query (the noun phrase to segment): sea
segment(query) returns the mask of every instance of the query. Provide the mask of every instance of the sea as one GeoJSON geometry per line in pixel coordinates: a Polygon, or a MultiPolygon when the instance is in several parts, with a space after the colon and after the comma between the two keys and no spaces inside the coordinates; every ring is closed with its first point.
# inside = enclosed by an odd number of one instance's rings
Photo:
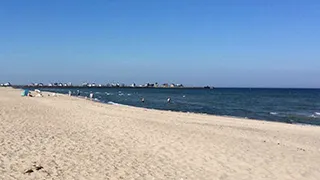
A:
{"type": "MultiPolygon", "coordinates": [[[[260,120],[281,122],[294,124],[313,125],[320,125],[320,89],[282,89],[260,88],[225,88],[203,89],[182,89],[160,88],[80,88],[80,96],[88,97],[90,93],[94,93],[95,100],[104,103],[116,105],[120,104],[146,108],[164,110],[183,112],[200,113],[224,116],[238,117],[248,119],[255,119],[260,120]],[[166,102],[168,98],[172,99],[170,103],[166,102]],[[140,101],[144,97],[144,102],[140,101]]],[[[45,88],[41,90],[66,94],[70,91],[76,96],[77,89],[73,89],[63,88],[59,89],[55,88],[45,88]]]]}

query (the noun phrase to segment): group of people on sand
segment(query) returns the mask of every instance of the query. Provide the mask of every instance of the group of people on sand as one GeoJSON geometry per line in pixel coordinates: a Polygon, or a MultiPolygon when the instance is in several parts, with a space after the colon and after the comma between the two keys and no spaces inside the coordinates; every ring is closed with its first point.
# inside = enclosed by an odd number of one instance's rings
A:
{"type": "MultiPolygon", "coordinates": [[[[21,95],[24,96],[33,97],[35,96],[30,93],[32,92],[28,90],[24,90],[21,95]]],[[[40,90],[36,89],[35,88],[36,97],[43,97],[42,92],[40,90]]],[[[94,93],[92,92],[90,92],[89,97],[90,99],[94,99],[94,93]]],[[[76,93],[77,96],[80,96],[81,95],[80,90],[77,90],[76,93]]],[[[168,96],[167,103],[171,103],[171,98],[169,97],[168,96]]],[[[68,95],[71,96],[72,96],[72,91],[69,90],[68,95]]],[[[141,101],[143,103],[145,102],[145,98],[142,98],[141,101]]],[[[56,96],[56,92],[55,94],[54,92],[52,96],[56,96]]],[[[50,96],[50,94],[47,95],[50,96]]],[[[87,100],[87,97],[86,98],[87,100]]]]}
{"type": "MultiPolygon", "coordinates": [[[[94,99],[94,93],[92,92],[90,92],[89,97],[89,99],[94,99]]],[[[168,96],[167,103],[171,103],[171,98],[169,97],[168,96]]],[[[144,103],[145,102],[145,98],[141,98],[141,102],[144,103]]],[[[80,96],[80,92],[78,89],[76,95],[79,96],[80,96]]],[[[72,96],[72,92],[70,90],[68,94],[70,95],[68,96],[72,96]]],[[[88,98],[86,97],[85,97],[86,99],[88,98]]]]}
{"type": "Polygon", "coordinates": [[[43,97],[42,92],[40,90],[36,89],[34,90],[35,94],[35,95],[32,94],[30,90],[23,90],[21,94],[21,96],[34,97],[43,97]]]}
{"type": "MultiPolygon", "coordinates": [[[[94,99],[94,93],[92,92],[90,92],[89,97],[90,99],[94,99]]],[[[77,96],[79,97],[81,95],[80,90],[77,90],[76,95],[77,96]]],[[[72,91],[69,90],[68,95],[71,96],[72,96],[72,91]]],[[[87,97],[86,96],[86,98],[87,98],[87,97]]]]}
{"type": "MultiPolygon", "coordinates": [[[[80,96],[80,90],[77,90],[76,95],[79,96],[80,96]]],[[[72,96],[72,91],[69,90],[68,95],[71,96],[72,96]]]]}

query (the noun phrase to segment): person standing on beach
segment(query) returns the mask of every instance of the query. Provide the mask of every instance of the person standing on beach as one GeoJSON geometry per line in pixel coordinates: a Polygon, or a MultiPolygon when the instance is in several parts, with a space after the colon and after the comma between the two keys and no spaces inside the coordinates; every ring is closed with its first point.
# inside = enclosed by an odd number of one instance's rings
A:
{"type": "Polygon", "coordinates": [[[77,96],[80,96],[80,90],[77,90],[77,96]]]}
{"type": "Polygon", "coordinates": [[[68,95],[71,96],[72,96],[72,93],[69,89],[68,95]]]}
{"type": "Polygon", "coordinates": [[[92,99],[94,98],[94,95],[92,91],[89,96],[91,100],[92,99]]]}

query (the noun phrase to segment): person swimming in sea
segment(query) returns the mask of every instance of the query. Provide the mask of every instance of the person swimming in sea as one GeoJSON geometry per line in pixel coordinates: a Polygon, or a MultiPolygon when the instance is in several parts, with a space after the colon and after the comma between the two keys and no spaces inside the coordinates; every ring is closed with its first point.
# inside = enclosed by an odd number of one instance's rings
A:
{"type": "Polygon", "coordinates": [[[144,97],[143,99],[142,97],[141,102],[144,103],[145,101],[144,97]]]}
{"type": "Polygon", "coordinates": [[[77,90],[77,96],[80,96],[80,90],[77,90]]]}
{"type": "Polygon", "coordinates": [[[167,99],[167,103],[171,103],[171,98],[170,97],[167,99]]]}

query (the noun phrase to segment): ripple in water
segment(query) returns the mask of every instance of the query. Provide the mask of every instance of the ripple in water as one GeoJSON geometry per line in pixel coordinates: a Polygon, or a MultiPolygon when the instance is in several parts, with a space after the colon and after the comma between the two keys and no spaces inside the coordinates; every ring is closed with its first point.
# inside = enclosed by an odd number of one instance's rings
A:
{"type": "Polygon", "coordinates": [[[271,115],[278,115],[278,113],[276,112],[270,112],[271,115]]]}

